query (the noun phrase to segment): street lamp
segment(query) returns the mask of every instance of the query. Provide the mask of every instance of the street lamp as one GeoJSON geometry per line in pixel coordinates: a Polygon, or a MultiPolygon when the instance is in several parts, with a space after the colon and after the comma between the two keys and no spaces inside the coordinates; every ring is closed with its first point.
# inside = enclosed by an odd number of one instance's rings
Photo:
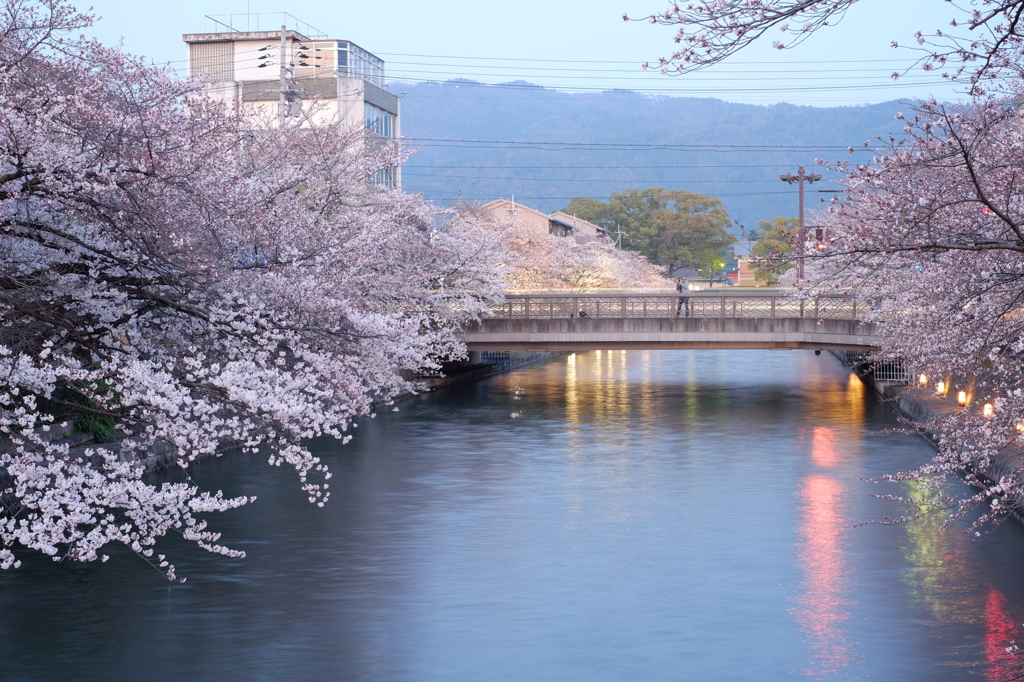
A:
{"type": "Polygon", "coordinates": [[[804,166],[799,166],[797,175],[785,174],[778,176],[781,180],[790,184],[799,183],[799,209],[798,232],[797,254],[798,260],[797,269],[797,276],[798,282],[803,280],[804,274],[804,261],[803,261],[806,236],[805,232],[804,189],[804,185],[805,181],[810,184],[823,178],[821,174],[806,174],[804,166]]]}

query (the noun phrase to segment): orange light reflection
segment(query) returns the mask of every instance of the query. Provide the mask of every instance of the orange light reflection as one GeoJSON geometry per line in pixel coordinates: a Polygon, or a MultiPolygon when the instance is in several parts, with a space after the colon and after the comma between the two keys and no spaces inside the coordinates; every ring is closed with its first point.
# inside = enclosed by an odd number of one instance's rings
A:
{"type": "Polygon", "coordinates": [[[829,468],[835,466],[839,463],[839,458],[836,446],[837,440],[837,435],[836,430],[828,427],[821,426],[817,426],[813,428],[811,451],[812,460],[816,466],[824,468],[829,468]]]}
{"type": "Polygon", "coordinates": [[[793,609],[794,620],[806,634],[811,662],[810,669],[803,671],[809,675],[822,675],[834,673],[851,662],[853,655],[842,624],[851,616],[845,607],[850,603],[843,598],[845,579],[848,573],[843,554],[842,531],[845,526],[842,510],[843,486],[831,477],[819,473],[806,477],[801,493],[802,500],[802,519],[798,531],[801,542],[797,563],[804,573],[800,593],[796,599],[799,606],[793,609]]]}

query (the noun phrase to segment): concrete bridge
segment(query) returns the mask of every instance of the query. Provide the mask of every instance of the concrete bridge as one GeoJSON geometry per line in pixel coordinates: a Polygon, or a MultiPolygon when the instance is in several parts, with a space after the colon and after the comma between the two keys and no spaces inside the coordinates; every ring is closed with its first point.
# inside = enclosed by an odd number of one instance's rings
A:
{"type": "Polygon", "coordinates": [[[492,315],[463,333],[469,351],[501,350],[752,349],[868,350],[877,344],[874,325],[859,320],[866,307],[851,294],[826,296],[799,302],[785,293],[744,291],[734,293],[724,289],[719,291],[688,292],[689,317],[684,302],[677,316],[681,295],[677,293],[530,293],[506,295],[504,304],[493,309],[492,315]]]}

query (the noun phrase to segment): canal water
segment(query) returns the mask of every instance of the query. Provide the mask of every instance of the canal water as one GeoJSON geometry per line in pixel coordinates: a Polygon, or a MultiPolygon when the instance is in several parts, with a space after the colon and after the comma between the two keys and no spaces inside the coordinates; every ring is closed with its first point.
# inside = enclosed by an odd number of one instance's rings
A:
{"type": "Polygon", "coordinates": [[[939,529],[938,518],[903,526],[855,525],[900,512],[893,504],[872,495],[925,491],[870,482],[869,477],[914,466],[931,456],[929,445],[914,437],[884,432],[899,425],[888,408],[831,358],[805,352],[666,351],[577,354],[401,403],[401,410],[361,424],[351,445],[320,444],[320,452],[333,468],[332,499],[323,510],[308,504],[288,470],[268,468],[262,459],[232,454],[195,468],[200,482],[231,494],[258,495],[258,503],[212,519],[229,544],[249,552],[244,561],[214,557],[174,539],[163,544],[188,582],[169,586],[158,572],[130,553],[117,551],[105,565],[65,565],[26,555],[22,569],[0,573],[0,680],[355,680],[408,682],[618,680],[1008,680],[1021,671],[1008,647],[1024,637],[1024,531],[1008,523],[981,540],[939,529]]]}

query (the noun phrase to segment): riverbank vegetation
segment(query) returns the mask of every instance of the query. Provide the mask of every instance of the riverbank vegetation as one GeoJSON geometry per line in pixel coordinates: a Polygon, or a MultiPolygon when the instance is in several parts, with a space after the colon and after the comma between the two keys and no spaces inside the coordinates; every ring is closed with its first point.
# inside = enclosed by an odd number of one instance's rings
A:
{"type": "MultiPolygon", "coordinates": [[[[997,458],[1019,453],[1024,427],[1024,151],[1021,103],[1024,93],[1024,3],[1020,0],[979,0],[966,10],[935,0],[936,8],[949,15],[951,28],[916,35],[921,68],[940,69],[950,78],[962,82],[971,100],[954,106],[926,100],[896,116],[904,128],[901,137],[879,137],[864,144],[879,148],[872,163],[822,164],[845,173],[841,194],[815,221],[824,229],[823,242],[803,244],[807,259],[806,280],[796,283],[808,295],[851,288],[872,303],[869,317],[880,325],[883,343],[873,357],[878,361],[906,361],[935,386],[941,381],[951,400],[963,390],[964,407],[952,410],[930,426],[939,447],[934,461],[914,471],[892,475],[893,480],[925,480],[939,487],[950,477],[964,475],[977,488],[969,496],[918,506],[917,513],[940,510],[952,520],[980,507],[980,523],[1001,521],[1024,504],[1024,474],[1019,471],[983,476],[997,458]]],[[[824,29],[848,11],[864,11],[854,0],[756,2],[726,0],[710,3],[676,4],[647,20],[678,27],[676,52],[658,61],[660,69],[683,74],[721,61],[763,35],[780,50],[797,43],[810,32],[824,29]]]]}

